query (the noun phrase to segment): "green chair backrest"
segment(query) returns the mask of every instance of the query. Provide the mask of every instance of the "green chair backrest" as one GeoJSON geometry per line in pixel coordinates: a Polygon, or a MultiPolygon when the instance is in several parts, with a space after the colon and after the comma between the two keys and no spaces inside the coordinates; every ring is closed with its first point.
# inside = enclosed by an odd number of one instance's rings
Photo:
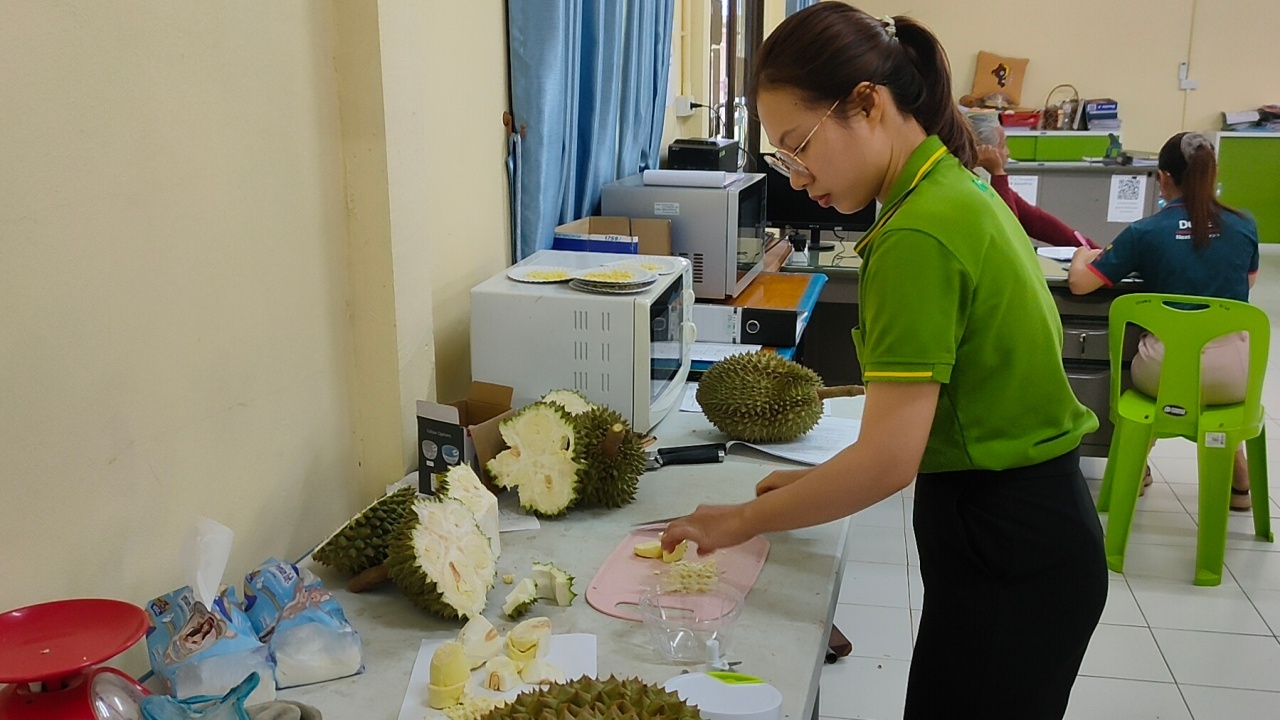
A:
{"type": "Polygon", "coordinates": [[[1114,414],[1120,396],[1121,374],[1121,355],[1126,325],[1132,323],[1152,333],[1164,343],[1165,351],[1157,397],[1154,423],[1157,433],[1197,437],[1200,402],[1201,351],[1207,343],[1224,335],[1243,331],[1249,334],[1249,365],[1243,418],[1253,418],[1258,416],[1269,348],[1270,324],[1264,311],[1245,302],[1215,298],[1164,294],[1134,293],[1118,297],[1112,303],[1109,316],[1109,349],[1111,369],[1111,406],[1114,414]]]}

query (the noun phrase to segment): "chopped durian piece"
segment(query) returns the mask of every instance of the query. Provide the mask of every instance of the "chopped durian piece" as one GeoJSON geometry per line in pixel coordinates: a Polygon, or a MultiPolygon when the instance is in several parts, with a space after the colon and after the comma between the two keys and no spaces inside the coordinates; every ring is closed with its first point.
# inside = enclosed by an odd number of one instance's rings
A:
{"type": "Polygon", "coordinates": [[[663,551],[661,556],[664,563],[674,563],[680,561],[684,556],[687,550],[687,541],[683,541],[670,552],[663,551]]]}
{"type": "Polygon", "coordinates": [[[499,692],[506,692],[522,682],[520,673],[515,663],[510,658],[503,656],[496,656],[487,661],[484,666],[484,675],[481,685],[487,689],[499,692]]]}
{"type": "Polygon", "coordinates": [[[520,673],[520,678],[524,683],[539,685],[564,682],[566,678],[562,671],[544,660],[535,658],[524,665],[520,673]]]}
{"type": "Polygon", "coordinates": [[[538,617],[521,622],[508,633],[505,647],[507,656],[520,667],[531,661],[545,656],[549,650],[551,630],[550,618],[538,617]]]}
{"type": "Polygon", "coordinates": [[[570,605],[577,594],[573,588],[574,576],[550,563],[534,563],[532,569],[532,575],[538,590],[538,598],[551,600],[561,607],[570,605]]]}
{"type": "Polygon", "coordinates": [[[435,650],[431,659],[428,690],[428,703],[431,708],[440,709],[458,703],[463,696],[470,678],[470,668],[465,652],[458,642],[450,641],[442,644],[435,650]]]}
{"type": "Polygon", "coordinates": [[[662,552],[661,541],[656,540],[652,541],[647,541],[636,544],[633,549],[634,554],[639,557],[655,559],[662,557],[662,552]]]}
{"type": "Polygon", "coordinates": [[[506,597],[502,609],[503,613],[509,618],[516,618],[524,614],[535,604],[538,599],[536,583],[530,578],[523,578],[506,597]]]}
{"type": "Polygon", "coordinates": [[[701,562],[692,562],[682,561],[673,564],[667,574],[665,586],[670,592],[681,593],[693,593],[708,592],[715,586],[719,579],[719,572],[715,559],[711,559],[701,562]]]}
{"type": "Polygon", "coordinates": [[[459,703],[443,709],[443,713],[448,720],[481,720],[494,710],[505,706],[507,701],[500,699],[473,697],[464,697],[464,699],[459,703]]]}
{"type": "Polygon", "coordinates": [[[502,651],[503,639],[498,630],[484,617],[478,615],[470,620],[459,633],[458,641],[467,657],[471,670],[479,667],[502,651]]]}
{"type": "Polygon", "coordinates": [[[484,612],[488,591],[494,584],[497,568],[490,543],[477,524],[474,514],[460,501],[442,496],[437,498],[419,497],[414,501],[400,530],[388,543],[387,570],[398,588],[416,605],[446,618],[474,617],[484,612]]]}
{"type": "Polygon", "coordinates": [[[514,574],[504,574],[501,578],[504,584],[510,585],[515,582],[515,578],[514,574]]]}

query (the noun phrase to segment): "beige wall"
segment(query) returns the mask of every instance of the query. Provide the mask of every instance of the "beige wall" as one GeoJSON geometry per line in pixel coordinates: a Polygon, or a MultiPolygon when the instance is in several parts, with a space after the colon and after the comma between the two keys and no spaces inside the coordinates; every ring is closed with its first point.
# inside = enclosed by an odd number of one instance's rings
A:
{"type": "MultiPolygon", "coordinates": [[[[507,215],[501,110],[505,105],[505,54],[501,4],[465,10],[387,0],[176,5],[159,0],[111,5],[74,1],[0,6],[0,324],[0,610],[54,598],[93,595],[141,602],[183,584],[177,547],[199,513],[213,517],[237,532],[227,580],[233,581],[269,554],[296,558],[412,463],[412,401],[466,386],[466,288],[507,264],[507,215]]],[[[140,671],[144,662],[136,648],[125,666],[140,671]]]]}

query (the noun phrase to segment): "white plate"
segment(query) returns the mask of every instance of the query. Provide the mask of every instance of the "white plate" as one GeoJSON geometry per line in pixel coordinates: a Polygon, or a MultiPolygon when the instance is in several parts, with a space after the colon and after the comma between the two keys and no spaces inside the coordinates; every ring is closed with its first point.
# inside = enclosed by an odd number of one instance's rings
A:
{"type": "Polygon", "coordinates": [[[519,266],[510,268],[507,272],[507,276],[511,279],[519,282],[532,283],[552,283],[569,281],[574,277],[575,271],[569,268],[561,267],[532,265],[534,266],[519,266]]]}
{"type": "Polygon", "coordinates": [[[577,271],[574,275],[574,279],[586,281],[596,285],[633,285],[655,282],[658,276],[654,273],[639,267],[619,267],[610,265],[577,271]]]}
{"type": "Polygon", "coordinates": [[[639,256],[633,260],[624,260],[611,263],[605,267],[636,268],[661,275],[668,275],[679,271],[682,266],[681,261],[674,257],[652,256],[639,256]]]}
{"type": "Polygon", "coordinates": [[[1040,256],[1059,261],[1067,262],[1071,261],[1078,247],[1070,247],[1048,246],[1046,247],[1039,247],[1036,251],[1040,256]]]}
{"type": "Polygon", "coordinates": [[[644,283],[640,285],[618,285],[614,286],[593,284],[575,279],[569,283],[569,287],[582,292],[600,294],[632,294],[646,291],[653,284],[652,282],[644,283]]]}
{"type": "MultiPolygon", "coordinates": [[[[597,677],[597,637],[593,634],[551,635],[551,645],[545,660],[563,672],[566,678],[571,680],[584,676],[597,677]]],[[[436,639],[423,639],[417,656],[397,720],[422,720],[426,718],[445,718],[443,711],[429,708],[427,704],[427,687],[429,683],[431,656],[439,645],[455,638],[451,637],[436,639]]],[[[483,675],[483,666],[472,671],[471,696],[479,697],[514,699],[519,693],[533,688],[533,685],[522,684],[504,694],[488,690],[477,684],[483,675]]]]}

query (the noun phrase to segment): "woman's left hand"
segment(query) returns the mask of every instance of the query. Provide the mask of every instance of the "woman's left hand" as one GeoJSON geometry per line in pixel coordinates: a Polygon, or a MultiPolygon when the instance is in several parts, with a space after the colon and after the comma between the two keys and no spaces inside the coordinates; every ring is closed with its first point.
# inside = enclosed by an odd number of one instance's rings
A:
{"type": "Polygon", "coordinates": [[[670,552],[681,542],[687,540],[696,544],[700,555],[723,548],[738,545],[754,537],[756,533],[747,527],[745,505],[700,505],[693,514],[670,522],[662,536],[663,550],[670,552]]]}

